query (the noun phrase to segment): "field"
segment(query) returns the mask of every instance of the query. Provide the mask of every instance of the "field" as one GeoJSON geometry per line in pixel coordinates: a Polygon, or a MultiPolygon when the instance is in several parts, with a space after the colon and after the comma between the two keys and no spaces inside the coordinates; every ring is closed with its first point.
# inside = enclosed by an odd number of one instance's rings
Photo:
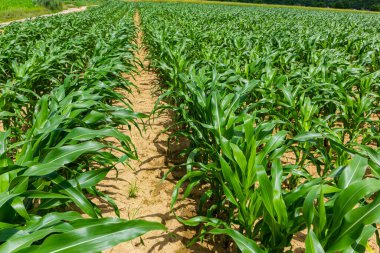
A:
{"type": "Polygon", "coordinates": [[[1,29],[0,42],[0,252],[96,252],[113,247],[112,252],[378,252],[380,241],[380,54],[380,15],[373,14],[256,6],[235,6],[215,4],[162,3],[111,1],[83,12],[38,19],[29,22],[12,24],[1,29]]]}
{"type": "Polygon", "coordinates": [[[176,116],[177,128],[172,137],[182,136],[190,140],[190,146],[182,153],[187,157],[186,174],[180,181],[174,191],[172,204],[176,202],[179,188],[185,186],[185,196],[199,186],[208,185],[201,198],[199,209],[201,216],[182,221],[188,225],[204,224],[201,237],[206,234],[229,234],[243,251],[247,248],[256,250],[260,247],[282,252],[297,232],[307,228],[306,248],[332,251],[344,250],[356,243],[365,242],[376,229],[379,211],[379,152],[379,55],[380,37],[375,34],[380,24],[378,17],[345,13],[310,12],[286,9],[242,8],[183,5],[147,5],[141,9],[147,42],[154,58],[154,65],[159,69],[166,86],[160,98],[168,100],[176,116]],[[241,245],[242,234],[246,243],[241,245]]]}
{"type": "Polygon", "coordinates": [[[0,0],[0,22],[5,22],[5,21],[18,19],[36,16],[36,15],[40,15],[45,14],[49,12],[48,10],[40,6],[35,5],[32,0],[0,0]]]}
{"type": "Polygon", "coordinates": [[[380,12],[376,11],[361,10],[351,9],[344,9],[330,8],[316,7],[296,5],[270,4],[260,3],[262,4],[255,3],[231,1],[224,1],[204,0],[140,0],[137,2],[171,3],[186,3],[199,4],[203,4],[210,5],[208,4],[218,5],[222,5],[248,7],[257,7],[274,8],[278,9],[279,8],[289,9],[310,10],[314,10],[314,11],[318,10],[326,12],[326,11],[339,12],[360,13],[375,14],[379,14],[380,12]]]}
{"type": "Polygon", "coordinates": [[[2,0],[1,3],[0,7],[0,11],[8,10],[14,8],[21,8],[25,7],[26,8],[31,8],[35,7],[35,6],[32,1],[18,0],[2,0]]]}
{"type": "MultiPolygon", "coordinates": [[[[50,10],[42,6],[36,5],[38,4],[33,3],[33,0],[0,0],[0,23],[10,21],[33,17],[51,13],[55,13],[60,10],[50,10]]],[[[63,9],[65,9],[88,5],[94,5],[98,4],[103,0],[66,0],[62,1],[63,5],[63,9]]]]}

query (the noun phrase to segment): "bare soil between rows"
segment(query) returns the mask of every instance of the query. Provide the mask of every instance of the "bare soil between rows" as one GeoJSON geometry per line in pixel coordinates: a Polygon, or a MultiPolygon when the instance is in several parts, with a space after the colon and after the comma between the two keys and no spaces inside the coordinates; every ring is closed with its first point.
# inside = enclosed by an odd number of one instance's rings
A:
{"type": "MultiPolygon", "coordinates": [[[[116,179],[116,172],[110,172],[106,179],[100,183],[99,188],[115,200],[120,209],[121,218],[130,219],[141,219],[159,222],[167,227],[168,231],[156,231],[148,233],[140,238],[121,244],[105,252],[225,252],[207,244],[196,244],[190,247],[186,247],[196,232],[194,228],[188,228],[178,222],[170,207],[172,191],[178,179],[170,175],[166,180],[162,180],[163,175],[170,169],[167,163],[167,144],[168,134],[162,131],[173,123],[169,113],[165,113],[145,120],[144,124],[140,124],[141,133],[134,125],[129,131],[126,125],[122,131],[131,138],[136,147],[140,161],[130,161],[131,168],[124,166],[119,167],[119,173],[116,179]],[[145,130],[142,125],[146,125],[145,130]]],[[[135,56],[144,66],[138,68],[138,74],[126,77],[138,88],[130,94],[124,94],[131,103],[135,111],[149,115],[152,111],[159,95],[156,91],[159,82],[157,74],[149,69],[150,62],[147,58],[147,53],[142,41],[143,34],[140,28],[140,17],[137,11],[133,21],[138,31],[137,44],[138,50],[135,56]]],[[[176,208],[176,214],[186,218],[194,215],[196,202],[190,199],[179,202],[176,208]]],[[[105,204],[99,204],[105,216],[114,216],[113,209],[105,204]]]]}

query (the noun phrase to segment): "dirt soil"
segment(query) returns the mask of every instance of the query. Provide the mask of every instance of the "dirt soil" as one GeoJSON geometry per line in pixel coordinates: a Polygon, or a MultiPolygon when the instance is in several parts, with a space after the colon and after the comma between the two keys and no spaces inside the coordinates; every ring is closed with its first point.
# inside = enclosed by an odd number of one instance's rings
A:
{"type": "MultiPolygon", "coordinates": [[[[100,183],[99,189],[110,195],[116,202],[120,209],[121,217],[128,219],[141,219],[160,222],[167,227],[168,231],[160,231],[148,233],[142,237],[119,245],[105,252],[221,252],[210,245],[196,244],[189,248],[185,247],[195,233],[191,228],[187,228],[177,221],[170,209],[171,195],[177,180],[171,176],[163,182],[162,177],[169,169],[165,162],[167,151],[167,134],[161,132],[173,122],[168,114],[163,114],[151,121],[141,135],[137,128],[133,126],[131,130],[122,130],[125,134],[129,135],[136,146],[140,161],[130,161],[131,169],[126,166],[119,169],[119,177],[115,180],[115,172],[110,172],[106,179],[100,183]]],[[[135,56],[143,63],[143,68],[139,67],[139,73],[129,78],[137,87],[133,95],[127,94],[127,98],[132,102],[134,110],[149,115],[153,109],[158,97],[155,91],[157,90],[158,77],[155,72],[148,70],[150,62],[146,58],[147,54],[142,44],[143,33],[139,30],[137,41],[139,49],[135,56]]],[[[187,218],[195,214],[195,201],[191,200],[180,201],[176,208],[177,214],[187,218]]],[[[115,216],[112,209],[105,205],[101,207],[106,216],[115,216]]],[[[138,30],[140,26],[140,17],[137,12],[134,21],[138,30]]],[[[150,120],[146,120],[147,125],[150,120]]]]}
{"type": "Polygon", "coordinates": [[[14,22],[23,22],[35,19],[41,17],[46,17],[58,15],[65,14],[69,14],[69,13],[85,11],[88,8],[85,6],[81,6],[83,7],[75,8],[70,8],[57,13],[43,15],[31,18],[28,18],[17,20],[1,23],[0,22],[0,27],[3,27],[8,25],[14,22]]]}

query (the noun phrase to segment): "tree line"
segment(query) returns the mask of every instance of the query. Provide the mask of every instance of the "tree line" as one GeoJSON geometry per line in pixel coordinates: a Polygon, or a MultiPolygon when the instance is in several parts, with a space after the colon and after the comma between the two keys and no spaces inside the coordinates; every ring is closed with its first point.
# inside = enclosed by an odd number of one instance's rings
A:
{"type": "MultiPolygon", "coordinates": [[[[333,8],[352,9],[365,10],[380,11],[380,0],[231,0],[237,2],[259,3],[270,4],[293,5],[307,6],[316,7],[329,7],[333,8]]],[[[224,1],[232,1],[230,0],[221,0],[224,1]]]]}

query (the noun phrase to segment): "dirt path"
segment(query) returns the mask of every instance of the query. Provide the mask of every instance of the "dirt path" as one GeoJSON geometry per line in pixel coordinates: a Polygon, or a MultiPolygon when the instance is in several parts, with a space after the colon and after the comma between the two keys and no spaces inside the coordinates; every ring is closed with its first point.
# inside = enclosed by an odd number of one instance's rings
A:
{"type": "Polygon", "coordinates": [[[87,8],[87,6],[81,6],[83,7],[75,8],[70,8],[57,13],[42,15],[30,18],[28,18],[17,20],[6,22],[0,23],[0,27],[3,27],[8,25],[14,22],[23,22],[35,19],[41,17],[47,17],[64,14],[69,14],[69,13],[85,11],[87,8]]]}
{"type": "MultiPolygon", "coordinates": [[[[131,219],[141,219],[161,222],[168,228],[168,232],[155,232],[149,233],[142,237],[143,240],[138,239],[118,245],[106,252],[180,252],[216,252],[206,246],[197,244],[187,250],[186,245],[195,233],[179,223],[170,211],[171,194],[176,181],[170,176],[168,180],[162,181],[162,175],[170,169],[165,164],[167,145],[167,135],[161,132],[172,123],[170,115],[162,115],[152,122],[141,135],[137,128],[133,127],[131,131],[125,129],[125,134],[130,135],[137,149],[140,161],[132,161],[131,166],[133,170],[127,167],[120,168],[118,181],[114,179],[115,174],[108,175],[107,179],[101,182],[100,189],[111,196],[119,206],[122,218],[131,219]]],[[[140,92],[134,90],[133,95],[127,95],[131,101],[135,111],[150,114],[157,99],[155,92],[157,81],[156,73],[148,70],[149,62],[146,58],[146,52],[142,44],[143,33],[139,30],[137,41],[139,49],[136,56],[142,63],[144,67],[139,69],[139,74],[135,75],[133,79],[129,78],[137,87],[140,92]]],[[[177,214],[184,216],[190,216],[194,210],[194,206],[190,199],[179,203],[177,214]]],[[[113,210],[104,206],[105,216],[114,216],[113,210]]],[[[136,27],[140,28],[140,18],[137,12],[134,19],[136,27]]]]}

